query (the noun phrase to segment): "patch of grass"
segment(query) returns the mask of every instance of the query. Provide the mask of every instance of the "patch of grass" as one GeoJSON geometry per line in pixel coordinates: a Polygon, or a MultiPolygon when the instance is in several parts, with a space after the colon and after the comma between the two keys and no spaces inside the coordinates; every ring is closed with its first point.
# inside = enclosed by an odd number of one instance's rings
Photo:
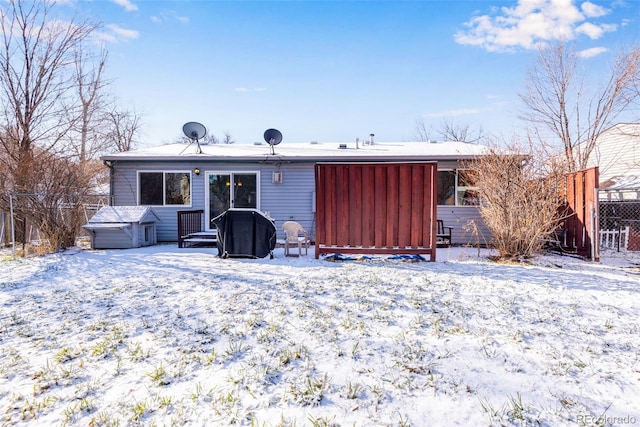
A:
{"type": "Polygon", "coordinates": [[[226,349],[225,350],[225,354],[229,359],[233,359],[237,358],[247,351],[248,347],[242,342],[238,340],[233,339],[230,340],[226,349]]]}
{"type": "Polygon", "coordinates": [[[91,418],[88,425],[91,427],[118,427],[121,425],[121,421],[110,413],[106,411],[101,411],[91,418]]]}
{"type": "Polygon", "coordinates": [[[349,381],[343,389],[341,394],[343,398],[350,399],[357,399],[361,395],[364,390],[362,385],[357,383],[353,383],[349,381]]]}
{"type": "Polygon", "coordinates": [[[168,378],[166,369],[165,368],[161,361],[160,364],[152,371],[146,374],[156,385],[160,386],[164,386],[169,384],[172,382],[168,378]]]}
{"type": "Polygon", "coordinates": [[[143,418],[145,414],[149,412],[148,405],[146,401],[139,401],[141,402],[136,402],[132,404],[130,408],[131,414],[129,420],[133,422],[139,422],[143,418]]]}
{"type": "Polygon", "coordinates": [[[150,358],[150,350],[143,350],[141,343],[136,341],[128,344],[125,351],[129,358],[133,362],[137,362],[150,358]]]}
{"type": "Polygon", "coordinates": [[[294,383],[290,384],[288,391],[294,401],[303,406],[317,406],[321,404],[324,394],[327,389],[329,381],[328,374],[321,376],[312,377],[309,375],[306,376],[302,383],[294,383]]]}

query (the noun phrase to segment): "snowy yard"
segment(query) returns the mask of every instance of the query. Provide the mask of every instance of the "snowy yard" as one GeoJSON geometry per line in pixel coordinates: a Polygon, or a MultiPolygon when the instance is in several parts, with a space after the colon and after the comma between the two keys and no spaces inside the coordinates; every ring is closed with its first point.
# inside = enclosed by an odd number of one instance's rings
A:
{"type": "Polygon", "coordinates": [[[6,255],[0,263],[0,425],[66,425],[97,426],[136,425],[373,426],[530,425],[619,425],[640,423],[640,261],[604,256],[600,265],[560,256],[544,256],[528,266],[490,263],[473,249],[440,249],[437,263],[377,261],[331,262],[310,257],[285,258],[279,248],[274,259],[219,259],[214,249],[177,249],[175,245],[159,245],[148,248],[125,250],[77,250],[55,255],[14,260],[6,255]]]}

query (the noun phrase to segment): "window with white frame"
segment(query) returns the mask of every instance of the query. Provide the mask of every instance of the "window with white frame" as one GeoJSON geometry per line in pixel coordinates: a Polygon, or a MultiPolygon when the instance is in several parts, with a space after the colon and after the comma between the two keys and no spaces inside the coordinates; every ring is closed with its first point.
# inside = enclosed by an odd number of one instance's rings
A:
{"type": "Polygon", "coordinates": [[[437,199],[437,205],[462,206],[473,206],[478,204],[477,193],[477,188],[474,184],[471,176],[463,170],[438,170],[438,176],[437,199]]]}
{"type": "Polygon", "coordinates": [[[154,206],[173,205],[191,205],[191,173],[187,171],[146,171],[138,173],[138,183],[139,205],[150,205],[154,206]]]}

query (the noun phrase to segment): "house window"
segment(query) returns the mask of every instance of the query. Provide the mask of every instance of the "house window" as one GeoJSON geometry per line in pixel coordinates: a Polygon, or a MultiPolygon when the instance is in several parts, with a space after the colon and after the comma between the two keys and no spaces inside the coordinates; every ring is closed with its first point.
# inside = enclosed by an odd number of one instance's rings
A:
{"type": "Polygon", "coordinates": [[[458,170],[458,180],[456,189],[457,201],[457,205],[464,206],[474,206],[478,205],[478,197],[477,188],[475,185],[473,177],[468,171],[464,170],[458,170]]]}
{"type": "Polygon", "coordinates": [[[452,170],[445,170],[443,171],[438,171],[437,182],[437,205],[455,205],[455,193],[456,171],[452,170]]]}
{"type": "Polygon", "coordinates": [[[442,170],[438,172],[437,205],[462,206],[472,206],[478,204],[477,195],[477,187],[475,187],[470,176],[463,170],[442,170]]]}
{"type": "Polygon", "coordinates": [[[191,205],[191,181],[190,172],[139,172],[138,180],[139,184],[139,205],[151,205],[155,206],[170,205],[191,205]]]}

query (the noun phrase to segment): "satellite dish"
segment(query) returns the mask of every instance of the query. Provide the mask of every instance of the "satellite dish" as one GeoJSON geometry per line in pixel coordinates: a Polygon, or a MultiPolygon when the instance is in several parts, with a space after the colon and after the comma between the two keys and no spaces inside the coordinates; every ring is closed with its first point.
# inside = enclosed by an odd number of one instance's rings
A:
{"type": "Polygon", "coordinates": [[[278,145],[282,140],[282,136],[281,132],[276,129],[269,129],[265,131],[264,136],[264,140],[271,145],[278,145]]]}
{"type": "Polygon", "coordinates": [[[183,131],[185,135],[189,138],[193,140],[198,140],[203,138],[206,134],[206,130],[205,126],[200,123],[196,122],[188,122],[183,125],[183,131]]]}
{"type": "Polygon", "coordinates": [[[272,150],[272,154],[275,154],[274,147],[274,146],[279,144],[282,140],[282,133],[276,129],[269,129],[264,132],[264,138],[266,142],[270,145],[272,150]]]}
{"type": "Polygon", "coordinates": [[[198,153],[201,154],[202,152],[199,142],[199,140],[203,138],[206,134],[206,130],[205,126],[200,123],[196,122],[188,122],[184,124],[182,129],[184,134],[190,139],[192,143],[195,141],[197,145],[198,149],[198,153]]]}

